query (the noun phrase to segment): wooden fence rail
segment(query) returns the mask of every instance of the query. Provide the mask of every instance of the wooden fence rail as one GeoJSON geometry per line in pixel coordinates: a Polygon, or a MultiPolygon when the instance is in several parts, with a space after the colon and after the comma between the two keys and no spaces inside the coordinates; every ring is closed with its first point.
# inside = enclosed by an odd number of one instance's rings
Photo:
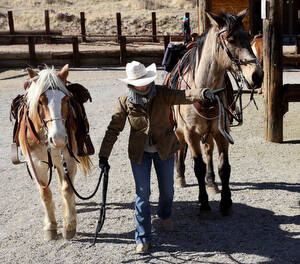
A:
{"type": "MultiPolygon", "coordinates": [[[[6,38],[10,36],[16,39],[26,37],[28,46],[28,52],[24,51],[10,52],[1,52],[0,55],[1,59],[0,63],[0,67],[23,67],[29,64],[33,66],[44,63],[48,64],[59,65],[64,63],[68,63],[75,67],[84,66],[119,65],[125,65],[128,60],[139,60],[144,63],[156,62],[160,66],[164,52],[164,48],[158,44],[155,50],[143,49],[139,48],[134,45],[127,49],[127,36],[119,36],[119,52],[116,48],[111,49],[80,51],[79,44],[81,42],[81,38],[77,36],[69,36],[23,35],[0,35],[0,43],[2,38],[6,38]],[[36,51],[36,45],[41,43],[43,37],[50,39],[50,44],[72,44],[72,51],[59,51],[59,50],[50,52],[48,51],[36,51]]],[[[164,37],[164,47],[166,47],[170,41],[170,36],[161,36],[160,37],[164,37]]]]}
{"type": "MultiPolygon", "coordinates": [[[[88,36],[86,32],[86,19],[85,12],[80,12],[80,23],[81,31],[80,35],[83,42],[86,42],[88,36]]],[[[51,30],[49,14],[49,10],[45,10],[44,12],[45,20],[45,30],[44,32],[38,35],[52,35],[56,33],[54,32],[60,32],[62,31],[51,30]]],[[[152,33],[151,37],[153,42],[158,42],[157,35],[156,11],[151,13],[152,17],[152,33]]],[[[124,34],[122,34],[122,26],[121,13],[117,11],[116,16],[116,20],[117,30],[116,41],[119,42],[119,40],[120,36],[124,36],[124,34]]],[[[14,36],[17,32],[15,30],[14,26],[14,22],[13,11],[8,11],[8,16],[9,34],[14,36]]],[[[10,39],[10,44],[14,44],[14,38],[10,39]]],[[[190,14],[188,12],[184,15],[189,18],[190,14]]],[[[20,30],[17,34],[22,34],[20,30]]],[[[23,34],[26,35],[30,35],[30,33],[28,34],[23,34]]],[[[190,20],[188,20],[189,22],[190,24],[190,20]]]]}

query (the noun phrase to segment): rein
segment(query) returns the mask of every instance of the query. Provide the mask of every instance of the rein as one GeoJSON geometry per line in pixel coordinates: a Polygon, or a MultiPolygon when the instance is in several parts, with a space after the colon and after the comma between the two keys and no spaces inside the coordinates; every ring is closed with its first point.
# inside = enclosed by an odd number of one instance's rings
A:
{"type": "MultiPolygon", "coordinates": [[[[48,166],[50,170],[49,179],[48,178],[48,183],[45,185],[40,181],[37,175],[36,169],[33,162],[32,157],[30,150],[27,135],[27,133],[28,127],[34,139],[37,143],[41,143],[41,142],[28,115],[28,108],[26,105],[24,108],[23,119],[24,131],[23,129],[24,135],[25,143],[27,154],[28,152],[29,160],[30,164],[35,178],[41,188],[45,189],[50,185],[52,178],[52,169],[53,165],[51,155],[51,151],[49,147],[47,150],[48,162],[43,161],[48,165],[48,166]]],[[[31,178],[32,178],[32,176],[29,170],[28,171],[31,178]]]]}

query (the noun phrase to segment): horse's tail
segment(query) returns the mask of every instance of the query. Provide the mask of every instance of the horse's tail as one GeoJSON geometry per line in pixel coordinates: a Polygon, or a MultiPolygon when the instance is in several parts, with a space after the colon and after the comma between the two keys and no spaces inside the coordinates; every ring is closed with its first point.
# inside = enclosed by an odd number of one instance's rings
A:
{"type": "Polygon", "coordinates": [[[82,172],[83,172],[85,177],[89,174],[90,174],[92,169],[92,165],[93,165],[91,160],[89,156],[81,156],[79,157],[78,158],[79,162],[80,160],[79,167],[82,172]]]}

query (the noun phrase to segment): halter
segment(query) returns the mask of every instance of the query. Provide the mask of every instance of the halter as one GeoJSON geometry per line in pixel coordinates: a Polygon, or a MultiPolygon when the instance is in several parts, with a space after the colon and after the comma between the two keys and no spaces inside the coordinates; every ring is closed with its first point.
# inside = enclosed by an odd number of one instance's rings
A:
{"type": "Polygon", "coordinates": [[[250,89],[254,90],[249,83],[242,72],[241,65],[246,65],[254,63],[257,65],[261,65],[260,64],[257,58],[249,59],[240,59],[233,56],[231,52],[227,46],[225,42],[225,40],[232,32],[225,28],[225,29],[220,30],[217,34],[217,38],[218,42],[229,58],[234,65],[236,66],[237,70],[237,74],[236,74],[231,71],[230,71],[235,79],[237,79],[237,81],[242,83],[242,85],[245,84],[250,89]],[[227,32],[226,36],[224,34],[227,32]]]}
{"type": "Polygon", "coordinates": [[[236,96],[234,99],[233,103],[235,103],[239,98],[240,104],[240,118],[235,116],[229,111],[226,109],[235,120],[238,121],[238,125],[242,124],[243,120],[242,119],[242,110],[246,108],[250,103],[252,100],[258,111],[258,108],[254,98],[254,90],[245,77],[242,71],[241,66],[242,65],[247,65],[253,63],[257,64],[255,65],[260,65],[260,61],[256,58],[250,59],[240,59],[233,56],[231,52],[227,46],[225,42],[225,39],[233,32],[225,28],[225,29],[220,30],[217,34],[217,38],[218,42],[229,58],[233,64],[237,69],[237,71],[233,71],[231,70],[229,71],[233,77],[237,85],[238,89],[236,96]],[[246,107],[242,108],[241,101],[242,90],[245,86],[251,90],[250,100],[246,107]],[[226,31],[228,33],[225,35],[226,31]]]}
{"type": "Polygon", "coordinates": [[[47,133],[48,131],[47,123],[59,120],[63,121],[65,124],[67,119],[65,118],[60,117],[56,117],[48,119],[43,119],[41,116],[39,111],[38,110],[38,115],[40,120],[43,125],[44,126],[40,129],[45,129],[47,133]]]}

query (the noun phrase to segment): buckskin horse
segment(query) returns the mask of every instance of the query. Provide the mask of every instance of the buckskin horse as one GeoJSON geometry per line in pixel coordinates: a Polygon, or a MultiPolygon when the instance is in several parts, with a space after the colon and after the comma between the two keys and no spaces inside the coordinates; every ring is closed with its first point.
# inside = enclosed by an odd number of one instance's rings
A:
{"type": "Polygon", "coordinates": [[[91,166],[91,161],[88,155],[78,155],[78,142],[75,137],[77,129],[75,105],[78,103],[74,101],[75,96],[66,87],[68,72],[68,65],[65,65],[59,73],[53,69],[47,68],[37,73],[33,70],[29,68],[27,70],[29,78],[29,85],[24,96],[18,97],[19,101],[18,106],[15,110],[14,117],[18,120],[15,135],[15,142],[18,142],[22,153],[25,158],[30,175],[35,178],[40,191],[41,199],[45,209],[44,228],[44,240],[51,240],[57,238],[57,224],[55,214],[55,208],[50,187],[53,165],[56,170],[59,179],[63,210],[63,238],[70,239],[76,234],[76,218],[75,199],[74,194],[65,176],[66,169],[73,183],[78,165],[85,175],[90,172],[91,166]]]}
{"type": "Polygon", "coordinates": [[[194,172],[198,181],[199,191],[200,214],[205,214],[210,212],[211,208],[208,201],[208,196],[206,186],[215,188],[213,162],[212,158],[215,140],[219,154],[219,164],[218,171],[222,185],[220,207],[222,215],[230,215],[232,211],[232,204],[231,193],[229,183],[231,168],[228,155],[229,145],[229,141],[232,141],[228,131],[229,123],[229,116],[228,111],[222,114],[220,110],[225,110],[219,106],[221,102],[227,110],[229,109],[228,100],[226,91],[219,91],[225,86],[225,82],[224,78],[226,71],[230,71],[239,82],[241,86],[245,86],[252,90],[262,85],[263,73],[261,67],[251,49],[250,42],[250,37],[247,31],[245,30],[242,22],[247,13],[247,9],[236,15],[222,12],[218,15],[209,12],[207,14],[212,25],[210,29],[202,34],[197,40],[195,45],[186,53],[178,64],[171,73],[169,84],[175,84],[176,89],[187,89],[208,88],[214,91],[218,92],[217,100],[204,102],[199,102],[192,105],[179,105],[174,107],[174,117],[177,125],[176,134],[181,144],[181,148],[177,154],[176,163],[177,174],[175,178],[175,184],[178,186],[185,186],[185,176],[184,178],[185,167],[184,163],[187,144],[191,152],[194,162],[194,172]],[[203,142],[207,163],[207,169],[202,157],[200,142],[203,142]]]}

